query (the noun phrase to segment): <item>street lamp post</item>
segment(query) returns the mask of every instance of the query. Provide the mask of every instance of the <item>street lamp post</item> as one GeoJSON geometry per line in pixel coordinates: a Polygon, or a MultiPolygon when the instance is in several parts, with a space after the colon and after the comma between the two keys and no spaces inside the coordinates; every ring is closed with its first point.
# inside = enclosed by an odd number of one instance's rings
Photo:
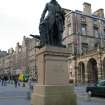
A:
{"type": "Polygon", "coordinates": [[[77,68],[78,70],[77,63],[77,55],[75,53],[74,55],[75,67],[74,66],[75,70],[75,85],[77,85],[77,68]]]}
{"type": "Polygon", "coordinates": [[[35,39],[35,78],[37,82],[38,80],[38,74],[36,62],[37,62],[36,53],[36,49],[40,47],[38,42],[40,42],[40,36],[38,35],[33,35],[31,34],[29,35],[35,39]]]}
{"type": "Polygon", "coordinates": [[[100,72],[101,78],[102,79],[103,78],[102,67],[102,48],[98,47],[99,56],[100,64],[100,71],[101,73],[100,72]]]}
{"type": "Polygon", "coordinates": [[[99,52],[100,56],[100,66],[101,76],[101,80],[102,78],[102,62],[101,58],[102,54],[103,53],[99,52]]]}

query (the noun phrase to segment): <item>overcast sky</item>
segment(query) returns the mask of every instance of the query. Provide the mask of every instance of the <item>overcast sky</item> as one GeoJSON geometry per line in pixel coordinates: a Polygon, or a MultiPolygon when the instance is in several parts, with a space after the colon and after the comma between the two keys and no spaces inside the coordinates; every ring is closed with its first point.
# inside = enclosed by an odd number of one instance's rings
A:
{"type": "MultiPolygon", "coordinates": [[[[12,47],[15,48],[17,42],[22,42],[23,36],[27,36],[27,37],[31,34],[39,34],[38,26],[39,24],[40,17],[45,5],[49,0],[0,0],[0,49],[2,50],[6,50],[12,47]]],[[[92,7],[92,11],[94,11],[100,8],[101,8],[105,9],[105,5],[104,0],[57,0],[61,6],[61,7],[73,10],[81,10],[83,9],[83,5],[81,5],[85,2],[91,3],[92,7]]]]}

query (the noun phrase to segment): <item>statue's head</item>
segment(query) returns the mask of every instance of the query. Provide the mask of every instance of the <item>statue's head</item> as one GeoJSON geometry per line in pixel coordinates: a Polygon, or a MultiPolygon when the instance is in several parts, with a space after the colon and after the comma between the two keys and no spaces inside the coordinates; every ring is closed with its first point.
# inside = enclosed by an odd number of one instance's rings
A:
{"type": "Polygon", "coordinates": [[[55,2],[57,0],[51,0],[51,2],[55,2]]]}

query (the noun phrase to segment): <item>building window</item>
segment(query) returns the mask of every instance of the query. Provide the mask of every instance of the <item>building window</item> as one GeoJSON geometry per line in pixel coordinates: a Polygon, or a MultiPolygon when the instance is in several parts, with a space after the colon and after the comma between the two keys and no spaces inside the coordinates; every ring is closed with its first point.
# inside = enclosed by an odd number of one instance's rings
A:
{"type": "Polygon", "coordinates": [[[70,50],[71,53],[72,51],[72,43],[69,43],[68,46],[69,51],[70,50]]]}
{"type": "Polygon", "coordinates": [[[83,16],[82,15],[80,19],[81,23],[86,23],[86,17],[83,16]]]}
{"type": "Polygon", "coordinates": [[[95,18],[93,18],[93,23],[96,24],[97,23],[97,19],[95,18]]]}
{"type": "Polygon", "coordinates": [[[86,25],[85,24],[81,24],[81,31],[82,35],[86,35],[86,25]]]}
{"type": "Polygon", "coordinates": [[[99,31],[99,29],[94,27],[94,35],[96,38],[100,38],[99,31]]]}
{"type": "Polygon", "coordinates": [[[70,77],[72,77],[72,72],[70,72],[70,77]]]}
{"type": "Polygon", "coordinates": [[[19,52],[21,52],[21,48],[19,48],[19,52]]]}
{"type": "Polygon", "coordinates": [[[86,43],[82,43],[82,53],[89,51],[88,50],[88,44],[86,43]]]}
{"type": "Polygon", "coordinates": [[[94,45],[95,49],[99,48],[98,47],[98,43],[97,41],[94,45]]]}
{"type": "Polygon", "coordinates": [[[93,25],[94,27],[98,27],[98,23],[99,24],[97,19],[93,18],[93,25]]]}
{"type": "Polygon", "coordinates": [[[71,24],[72,23],[68,24],[68,35],[70,35],[72,31],[71,28],[71,24]]]}
{"type": "Polygon", "coordinates": [[[105,40],[105,28],[103,31],[103,37],[105,40]]]}

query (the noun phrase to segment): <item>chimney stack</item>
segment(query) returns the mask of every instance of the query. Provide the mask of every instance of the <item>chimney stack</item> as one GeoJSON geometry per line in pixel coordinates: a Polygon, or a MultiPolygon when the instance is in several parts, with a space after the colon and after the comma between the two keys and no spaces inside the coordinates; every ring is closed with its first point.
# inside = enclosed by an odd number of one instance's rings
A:
{"type": "Polygon", "coordinates": [[[98,10],[94,12],[94,16],[95,14],[96,16],[104,18],[104,9],[100,8],[102,9],[98,9],[98,10]]]}
{"type": "Polygon", "coordinates": [[[84,2],[83,5],[83,13],[86,15],[91,15],[91,4],[89,3],[84,2]]]}

